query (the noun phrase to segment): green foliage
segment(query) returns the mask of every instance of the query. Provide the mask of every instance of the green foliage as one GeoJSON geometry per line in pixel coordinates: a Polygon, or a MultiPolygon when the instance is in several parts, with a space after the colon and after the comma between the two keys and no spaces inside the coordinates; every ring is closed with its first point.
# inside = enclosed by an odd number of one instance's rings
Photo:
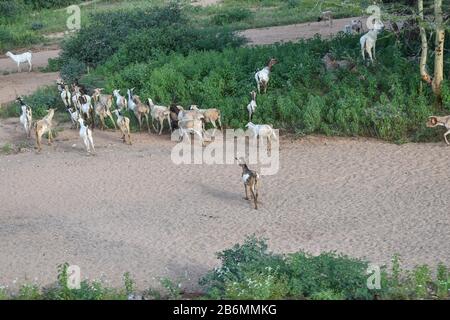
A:
{"type": "Polygon", "coordinates": [[[366,286],[367,275],[365,274],[367,267],[367,262],[332,253],[324,253],[318,256],[314,256],[301,252],[285,256],[268,252],[267,245],[264,240],[251,237],[246,240],[243,245],[236,245],[232,248],[217,255],[223,264],[209,273],[199,282],[206,288],[206,293],[210,298],[227,299],[266,299],[301,298],[338,297],[348,299],[370,299],[374,296],[366,286]]]}
{"type": "Polygon", "coordinates": [[[60,73],[62,78],[67,82],[69,83],[73,83],[78,79],[86,72],[87,68],[87,66],[82,62],[75,59],[69,59],[65,61],[64,60],[64,64],[61,67],[60,73]]]}
{"type": "Polygon", "coordinates": [[[237,7],[231,7],[221,11],[212,18],[212,23],[216,25],[224,25],[229,24],[235,22],[239,22],[244,20],[249,19],[252,17],[252,13],[249,9],[245,8],[237,7]]]}
{"type": "Polygon", "coordinates": [[[433,95],[430,90],[420,91],[420,79],[415,66],[405,59],[403,49],[398,46],[393,36],[386,34],[380,42],[380,57],[377,67],[368,67],[362,64],[354,44],[358,41],[357,36],[339,36],[331,40],[315,38],[297,43],[250,48],[229,48],[219,52],[191,52],[186,56],[178,54],[162,55],[148,63],[130,64],[111,76],[115,62],[98,69],[97,74],[108,75],[106,88],[110,91],[116,88],[124,89],[134,87],[139,94],[145,98],[149,97],[161,104],[177,103],[183,105],[197,104],[203,107],[216,107],[221,109],[225,126],[243,127],[247,120],[245,107],[250,100],[249,92],[255,89],[254,72],[266,64],[269,57],[276,57],[281,62],[273,67],[268,92],[257,96],[258,107],[255,114],[255,122],[263,122],[304,134],[315,133],[375,137],[394,142],[417,141],[429,141],[436,138],[436,131],[425,127],[427,116],[440,112],[433,107],[433,95]],[[357,72],[346,71],[326,72],[320,60],[327,51],[357,63],[357,72]],[[412,75],[405,80],[404,74],[412,75]]]}
{"type": "Polygon", "coordinates": [[[162,7],[144,11],[138,10],[123,10],[111,12],[99,12],[94,14],[91,18],[92,23],[83,28],[73,37],[65,41],[62,46],[63,50],[61,57],[64,61],[72,60],[80,61],[90,66],[95,66],[106,61],[109,58],[125,43],[127,38],[134,34],[157,27],[167,27],[185,23],[186,19],[181,12],[181,7],[175,3],[171,3],[162,7]]]}
{"type": "Polygon", "coordinates": [[[45,8],[46,9],[55,8],[59,8],[63,7],[82,2],[89,1],[87,0],[74,1],[72,0],[24,0],[25,4],[29,5],[30,6],[34,9],[41,9],[45,8]]]}
{"type": "Polygon", "coordinates": [[[22,1],[12,0],[3,0],[1,1],[0,2],[0,19],[10,19],[15,17],[20,14],[23,9],[24,11],[24,6],[22,1]]]}

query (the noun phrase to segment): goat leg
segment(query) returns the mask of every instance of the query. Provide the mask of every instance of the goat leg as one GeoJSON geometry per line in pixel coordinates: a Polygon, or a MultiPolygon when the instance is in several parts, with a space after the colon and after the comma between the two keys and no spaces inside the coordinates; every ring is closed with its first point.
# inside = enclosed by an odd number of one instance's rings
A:
{"type": "Polygon", "coordinates": [[[450,145],[449,140],[448,142],[447,135],[449,135],[450,134],[450,130],[448,131],[444,134],[444,138],[446,142],[447,145],[450,145]]]}
{"type": "Polygon", "coordinates": [[[245,198],[243,199],[247,200],[251,200],[248,198],[248,193],[247,186],[248,185],[244,184],[245,194],[245,198]]]}

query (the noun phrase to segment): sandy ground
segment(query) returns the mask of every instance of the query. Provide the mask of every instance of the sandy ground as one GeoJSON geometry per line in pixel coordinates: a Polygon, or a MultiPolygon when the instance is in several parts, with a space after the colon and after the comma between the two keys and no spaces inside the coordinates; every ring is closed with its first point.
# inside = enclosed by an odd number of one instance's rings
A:
{"type": "MultiPolygon", "coordinates": [[[[120,285],[122,272],[130,271],[141,289],[158,285],[157,276],[180,280],[186,288],[195,290],[198,278],[217,264],[215,252],[228,248],[253,233],[268,238],[271,250],[288,252],[302,249],[316,254],[322,251],[334,250],[358,257],[365,257],[375,263],[388,263],[393,254],[400,253],[409,267],[423,262],[434,266],[440,261],[450,265],[450,219],[448,215],[450,184],[448,177],[448,148],[443,144],[410,144],[399,146],[366,139],[337,139],[310,137],[292,142],[286,138],[282,141],[281,170],[277,175],[262,177],[260,210],[256,211],[244,200],[239,167],[222,165],[207,166],[193,165],[176,166],[169,160],[173,144],[168,136],[134,135],[134,145],[130,147],[119,142],[119,133],[94,131],[98,155],[85,156],[77,133],[65,126],[52,147],[44,146],[44,151],[38,155],[33,151],[33,141],[27,141],[16,119],[0,120],[0,147],[7,143],[30,147],[15,155],[0,155],[0,284],[13,286],[12,281],[37,281],[43,285],[56,280],[56,266],[64,261],[81,266],[83,277],[109,279],[113,285],[120,285]]],[[[243,32],[252,42],[262,44],[313,36],[316,32],[326,36],[341,30],[352,18],[335,20],[334,29],[318,23],[250,30],[243,32]]],[[[0,103],[12,100],[15,96],[14,88],[21,94],[29,93],[40,86],[53,83],[58,74],[26,73],[1,76],[3,70],[15,70],[10,60],[0,59],[0,103]]],[[[47,65],[45,60],[58,54],[55,50],[35,54],[36,67],[47,65]]]]}
{"type": "MultiPolygon", "coordinates": [[[[156,277],[167,277],[180,280],[185,288],[196,289],[197,279],[217,264],[215,252],[228,248],[253,233],[268,238],[271,250],[289,252],[302,249],[317,254],[322,251],[334,250],[358,257],[365,257],[375,263],[387,263],[398,252],[410,267],[424,262],[434,266],[440,261],[450,265],[450,239],[448,159],[449,148],[442,143],[394,145],[371,140],[310,137],[293,142],[284,137],[281,149],[281,171],[276,175],[262,177],[260,210],[256,211],[244,200],[239,167],[235,165],[174,165],[169,158],[173,145],[168,136],[134,135],[135,144],[130,147],[119,142],[119,133],[94,131],[98,155],[86,156],[75,131],[65,127],[52,147],[45,146],[42,154],[36,154],[32,149],[18,154],[0,156],[0,283],[12,285],[12,280],[37,279],[41,284],[55,281],[57,264],[67,261],[80,266],[84,277],[109,279],[113,284],[120,285],[122,272],[131,271],[140,288],[159,285],[156,277]]],[[[26,140],[15,119],[0,120],[0,143],[26,144],[26,140]]]]}
{"type": "Polygon", "coordinates": [[[16,93],[20,95],[27,95],[32,93],[40,87],[47,85],[54,84],[56,79],[58,78],[58,73],[42,73],[37,70],[48,65],[48,59],[57,57],[59,53],[59,50],[44,50],[46,51],[34,52],[33,55],[33,73],[28,73],[28,64],[22,64],[22,73],[18,73],[17,66],[11,59],[2,57],[0,60],[0,105],[5,104],[15,99],[16,93]],[[4,73],[8,73],[5,76],[4,73]]]}
{"type": "MultiPolygon", "coordinates": [[[[357,19],[359,18],[345,18],[341,19],[334,19],[331,28],[327,22],[314,22],[272,27],[265,28],[249,29],[239,33],[248,39],[250,45],[257,45],[272,44],[278,42],[284,42],[295,41],[304,38],[310,38],[319,33],[323,37],[327,38],[337,34],[339,32],[344,30],[344,26],[350,23],[352,19],[357,19]]],[[[362,16],[359,19],[364,19],[362,16]]]]}

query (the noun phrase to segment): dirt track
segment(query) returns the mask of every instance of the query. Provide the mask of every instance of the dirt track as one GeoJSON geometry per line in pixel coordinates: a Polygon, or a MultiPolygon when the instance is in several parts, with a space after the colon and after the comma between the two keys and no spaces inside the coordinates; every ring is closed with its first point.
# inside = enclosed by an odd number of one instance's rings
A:
{"type": "MultiPolygon", "coordinates": [[[[59,135],[55,144],[38,155],[32,149],[16,155],[0,156],[0,283],[12,285],[12,280],[18,278],[20,282],[37,277],[40,284],[55,281],[57,264],[66,261],[80,266],[85,277],[94,278],[104,277],[119,286],[122,272],[130,271],[136,279],[140,288],[159,285],[156,277],[168,277],[181,280],[184,287],[196,289],[197,278],[216,265],[215,252],[228,248],[253,233],[269,238],[271,250],[288,252],[303,249],[316,254],[325,250],[334,250],[358,257],[366,257],[374,263],[387,263],[398,252],[410,267],[423,262],[434,266],[440,261],[450,265],[450,220],[448,215],[450,184],[448,177],[448,148],[443,144],[410,144],[399,146],[366,139],[334,139],[311,137],[293,142],[283,139],[281,154],[281,170],[277,175],[262,177],[260,210],[256,211],[244,200],[239,168],[235,165],[174,165],[169,158],[173,145],[168,136],[134,135],[135,144],[131,147],[121,144],[118,133],[94,131],[98,155],[88,157],[82,150],[77,132],[66,127],[59,135]]],[[[23,145],[26,140],[16,120],[0,121],[0,145],[6,142],[23,145]]]]}
{"type": "Polygon", "coordinates": [[[47,51],[33,52],[33,72],[28,74],[28,64],[22,64],[22,72],[18,74],[17,66],[10,58],[0,58],[0,106],[15,99],[16,93],[20,95],[27,95],[32,93],[40,87],[47,85],[54,84],[56,79],[58,78],[58,73],[42,73],[37,70],[48,65],[48,59],[57,57],[59,53],[59,50],[45,50],[47,51]],[[9,73],[5,75],[4,73],[9,73]]]}

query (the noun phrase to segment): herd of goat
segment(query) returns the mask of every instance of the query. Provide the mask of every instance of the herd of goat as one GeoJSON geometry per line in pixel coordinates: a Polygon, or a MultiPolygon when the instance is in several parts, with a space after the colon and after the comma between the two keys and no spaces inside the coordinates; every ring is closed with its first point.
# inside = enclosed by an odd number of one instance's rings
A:
{"type": "MultiPolygon", "coordinates": [[[[113,90],[112,94],[104,94],[102,88],[95,88],[90,96],[85,88],[76,83],[70,86],[58,78],[57,83],[59,92],[73,125],[77,129],[88,153],[95,152],[93,134],[96,118],[100,120],[99,127],[103,129],[107,128],[105,121],[109,117],[115,129],[120,128],[123,142],[132,145],[130,121],[123,111],[128,110],[137,118],[140,132],[145,123],[150,134],[150,122],[155,132],[161,135],[166,121],[171,132],[178,129],[179,140],[186,138],[189,142],[191,133],[198,137],[203,145],[206,132],[205,125],[209,122],[214,128],[214,133],[217,128],[222,129],[221,116],[220,110],[216,108],[206,109],[199,109],[197,105],[192,105],[186,110],[181,106],[168,106],[156,105],[150,98],[144,103],[138,95],[134,94],[134,89],[128,89],[126,97],[122,96],[119,89],[113,90]]],[[[249,121],[246,126],[254,138],[267,139],[269,148],[272,140],[277,138],[272,126],[264,124],[253,124],[252,120],[257,108],[256,95],[267,92],[270,77],[273,66],[279,62],[272,57],[265,67],[255,73],[255,79],[258,90],[250,92],[251,100],[247,107],[249,121]]],[[[33,123],[31,107],[26,104],[21,96],[15,101],[21,105],[21,112],[20,121],[29,139],[34,128],[38,152],[42,149],[41,141],[44,134],[48,133],[48,144],[53,142],[52,123],[55,109],[49,109],[47,115],[42,119],[33,123]]],[[[256,209],[257,209],[258,187],[259,176],[257,172],[249,169],[243,158],[236,159],[242,168],[242,177],[245,189],[245,199],[250,200],[248,196],[249,189],[256,209]]],[[[373,28],[363,35],[360,40],[362,54],[364,61],[366,52],[371,62],[375,60],[375,46],[378,34],[384,27],[382,21],[375,21],[373,28]]],[[[328,53],[321,59],[326,70],[331,71],[341,68],[353,71],[357,66],[351,61],[335,59],[328,53]]],[[[428,127],[444,126],[448,130],[444,135],[446,143],[450,145],[447,137],[450,133],[450,116],[444,117],[431,116],[427,123],[428,127]]],[[[32,69],[31,54],[14,55],[8,52],[8,56],[17,62],[20,72],[20,63],[27,62],[32,69]]],[[[363,29],[361,20],[352,20],[351,25],[346,25],[344,31],[361,33],[363,29]]],[[[333,21],[331,11],[324,11],[318,20],[328,20],[331,27],[333,21]]]]}

